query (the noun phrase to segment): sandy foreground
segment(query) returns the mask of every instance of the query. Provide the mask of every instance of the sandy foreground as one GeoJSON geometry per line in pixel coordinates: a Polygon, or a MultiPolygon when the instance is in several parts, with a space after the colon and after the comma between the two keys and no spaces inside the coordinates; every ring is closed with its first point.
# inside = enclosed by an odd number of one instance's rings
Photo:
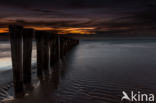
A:
{"type": "MultiPolygon", "coordinates": [[[[50,76],[49,74],[49,78],[44,80],[40,80],[36,77],[35,72],[35,70],[34,72],[32,76],[33,76],[33,89],[29,88],[25,92],[25,96],[21,98],[16,99],[16,98],[11,97],[7,98],[0,102],[1,103],[58,103],[58,99],[59,100],[56,94],[56,92],[55,92],[58,86],[59,82],[59,72],[61,68],[60,64],[59,66],[58,64],[55,69],[52,72],[50,76]]],[[[34,70],[36,69],[32,69],[34,70]]]]}
{"type": "Polygon", "coordinates": [[[58,99],[57,99],[56,95],[54,95],[55,90],[57,87],[56,83],[55,83],[56,81],[51,80],[49,81],[42,81],[35,85],[38,87],[34,87],[33,91],[32,91],[28,94],[27,92],[26,95],[24,98],[14,99],[15,98],[10,99],[12,98],[8,99],[7,99],[1,102],[4,103],[58,103],[58,99]]]}

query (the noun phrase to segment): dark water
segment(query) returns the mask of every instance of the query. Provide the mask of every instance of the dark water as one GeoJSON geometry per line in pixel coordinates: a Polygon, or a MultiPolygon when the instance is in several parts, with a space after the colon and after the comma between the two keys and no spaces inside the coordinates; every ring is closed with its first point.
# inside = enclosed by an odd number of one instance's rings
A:
{"type": "Polygon", "coordinates": [[[156,94],[156,79],[155,81],[156,75],[156,41],[154,40],[107,40],[105,41],[83,41],[75,48],[68,55],[64,66],[65,73],[62,80],[60,81],[58,89],[55,92],[55,96],[56,94],[60,103],[117,103],[121,102],[122,91],[126,91],[128,93],[131,91],[145,93],[151,93],[156,94]]]}

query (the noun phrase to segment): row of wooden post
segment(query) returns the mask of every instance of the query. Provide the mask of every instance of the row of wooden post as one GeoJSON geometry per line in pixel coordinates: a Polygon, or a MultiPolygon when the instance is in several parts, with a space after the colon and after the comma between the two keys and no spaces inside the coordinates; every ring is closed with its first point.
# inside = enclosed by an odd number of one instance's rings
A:
{"type": "Polygon", "coordinates": [[[37,75],[41,80],[43,79],[47,79],[49,76],[49,66],[53,67],[56,63],[57,63],[64,57],[66,53],[76,45],[80,42],[78,40],[63,36],[58,35],[54,32],[40,31],[36,31],[32,29],[24,28],[22,26],[16,25],[10,25],[9,28],[10,39],[11,47],[12,63],[13,73],[14,85],[15,97],[17,98],[22,96],[23,97],[25,93],[24,93],[26,88],[31,86],[32,77],[31,76],[31,72],[32,66],[31,68],[32,49],[32,45],[33,37],[35,37],[37,50],[37,75]]]}

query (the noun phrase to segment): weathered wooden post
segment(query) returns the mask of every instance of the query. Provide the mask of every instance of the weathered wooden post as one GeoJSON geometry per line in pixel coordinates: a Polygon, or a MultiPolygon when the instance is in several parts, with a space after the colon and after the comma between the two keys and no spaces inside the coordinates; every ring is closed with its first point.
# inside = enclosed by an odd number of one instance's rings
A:
{"type": "Polygon", "coordinates": [[[55,34],[56,33],[52,32],[49,38],[50,38],[50,66],[53,67],[55,63],[55,34]]]}
{"type": "Polygon", "coordinates": [[[43,64],[42,66],[43,62],[43,53],[42,49],[43,45],[43,40],[42,36],[43,36],[41,31],[36,31],[35,36],[36,34],[36,40],[37,54],[37,74],[40,79],[43,79],[43,64]]]}
{"type": "Polygon", "coordinates": [[[62,46],[63,44],[63,50],[62,55],[65,56],[65,46],[66,44],[65,37],[63,37],[63,41],[62,46]]]}
{"type": "Polygon", "coordinates": [[[16,98],[21,97],[25,96],[24,95],[23,79],[22,70],[23,66],[22,68],[22,32],[23,28],[22,26],[14,25],[10,25],[9,27],[9,31],[11,46],[11,50],[12,62],[13,74],[14,86],[15,96],[16,98]]]}
{"type": "Polygon", "coordinates": [[[39,78],[42,79],[43,79],[44,75],[45,76],[47,80],[49,76],[49,32],[43,31],[36,31],[36,37],[37,51],[37,73],[39,78]]]}
{"type": "Polygon", "coordinates": [[[68,51],[68,40],[66,36],[65,39],[65,55],[68,51]]]}
{"type": "Polygon", "coordinates": [[[49,77],[49,60],[50,54],[49,50],[50,52],[49,48],[50,50],[49,45],[49,39],[50,35],[49,32],[43,31],[43,35],[42,33],[43,37],[43,49],[42,47],[43,55],[43,66],[44,74],[47,80],[49,77]]]}
{"type": "Polygon", "coordinates": [[[64,51],[63,44],[64,46],[63,42],[64,44],[63,37],[60,36],[59,39],[59,51],[60,59],[63,59],[63,55],[64,57],[63,52],[64,51]]]}
{"type": "Polygon", "coordinates": [[[61,36],[59,35],[57,35],[57,39],[58,47],[58,63],[61,58],[61,36]]]}
{"type": "Polygon", "coordinates": [[[34,32],[34,30],[32,29],[24,29],[23,32],[23,77],[24,83],[26,86],[30,86],[31,84],[31,65],[32,51],[32,40],[34,32]]]}
{"type": "Polygon", "coordinates": [[[55,38],[54,51],[54,63],[57,63],[59,60],[59,38],[57,34],[56,33],[55,38]]]}

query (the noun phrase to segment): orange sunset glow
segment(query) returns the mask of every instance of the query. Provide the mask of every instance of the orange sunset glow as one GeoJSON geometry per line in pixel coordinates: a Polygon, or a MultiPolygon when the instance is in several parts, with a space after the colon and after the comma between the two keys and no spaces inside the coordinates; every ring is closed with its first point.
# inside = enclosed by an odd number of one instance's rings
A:
{"type": "Polygon", "coordinates": [[[58,29],[58,34],[95,34],[94,30],[96,29],[93,27],[85,27],[87,28],[83,27],[79,27],[81,28],[58,28],[57,31],[58,29]]]}
{"type": "Polygon", "coordinates": [[[0,28],[0,33],[8,33],[8,28],[0,28]]]}
{"type": "MultiPolygon", "coordinates": [[[[32,28],[36,30],[52,31],[57,31],[58,34],[95,34],[95,29],[97,28],[93,27],[68,27],[70,28],[65,27],[67,28],[63,27],[56,28],[50,27],[42,27],[28,26],[24,27],[27,28],[32,28]]],[[[8,33],[8,28],[0,28],[0,33],[8,33]]]]}

